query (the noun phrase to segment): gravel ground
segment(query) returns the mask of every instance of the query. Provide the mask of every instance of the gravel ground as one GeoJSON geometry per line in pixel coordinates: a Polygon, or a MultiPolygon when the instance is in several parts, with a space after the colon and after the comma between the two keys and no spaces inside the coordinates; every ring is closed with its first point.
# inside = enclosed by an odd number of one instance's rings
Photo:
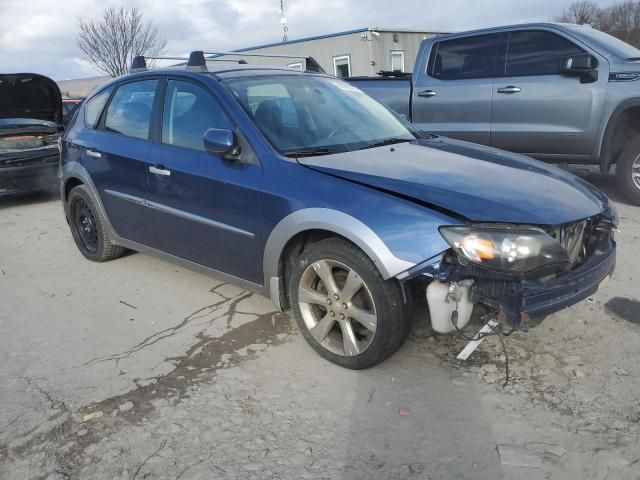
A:
{"type": "Polygon", "coordinates": [[[74,246],[57,199],[41,195],[0,201],[0,469],[1,479],[301,479],[640,479],[640,295],[637,248],[640,231],[640,209],[620,202],[612,178],[595,176],[590,179],[616,200],[622,218],[617,273],[592,299],[548,318],[538,329],[511,337],[507,345],[512,380],[503,388],[505,359],[499,342],[487,340],[466,363],[454,359],[465,342],[455,337],[432,336],[425,322],[417,323],[412,337],[398,354],[374,369],[356,372],[335,367],[314,354],[292,325],[289,315],[276,313],[267,299],[139,253],[101,265],[85,261],[74,246]]]}

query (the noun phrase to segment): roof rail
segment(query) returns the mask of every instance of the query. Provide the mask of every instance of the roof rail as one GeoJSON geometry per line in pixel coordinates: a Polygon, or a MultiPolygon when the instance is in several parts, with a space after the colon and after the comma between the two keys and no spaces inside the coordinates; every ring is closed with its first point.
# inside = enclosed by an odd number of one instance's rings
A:
{"type": "Polygon", "coordinates": [[[273,54],[263,53],[251,53],[227,51],[214,51],[212,52],[203,52],[204,55],[209,55],[208,60],[216,60],[215,58],[211,58],[211,56],[241,56],[252,57],[275,58],[304,59],[306,62],[306,70],[321,73],[326,73],[324,69],[320,65],[312,56],[300,55],[273,54]]]}
{"type": "Polygon", "coordinates": [[[238,52],[224,52],[222,51],[214,52],[192,51],[188,58],[180,57],[156,57],[139,55],[134,57],[132,61],[129,73],[148,71],[147,60],[169,60],[186,61],[186,70],[202,72],[207,72],[207,62],[212,61],[225,61],[236,62],[240,64],[247,64],[247,61],[242,59],[232,59],[214,58],[225,56],[241,56],[256,57],[277,58],[304,59],[306,62],[306,70],[321,73],[326,73],[316,60],[312,56],[296,55],[274,54],[246,53],[238,52]]]}

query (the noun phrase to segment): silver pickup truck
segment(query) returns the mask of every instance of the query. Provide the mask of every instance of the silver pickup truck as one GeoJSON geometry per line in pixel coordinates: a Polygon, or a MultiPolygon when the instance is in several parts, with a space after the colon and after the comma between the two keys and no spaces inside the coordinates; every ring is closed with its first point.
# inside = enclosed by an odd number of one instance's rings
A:
{"type": "Polygon", "coordinates": [[[422,41],[412,76],[352,78],[351,83],[410,119],[421,130],[521,153],[549,162],[567,164],[599,165],[604,174],[614,165],[619,186],[631,202],[640,206],[640,50],[588,26],[548,23],[540,23],[495,28],[433,37],[422,41]]]}

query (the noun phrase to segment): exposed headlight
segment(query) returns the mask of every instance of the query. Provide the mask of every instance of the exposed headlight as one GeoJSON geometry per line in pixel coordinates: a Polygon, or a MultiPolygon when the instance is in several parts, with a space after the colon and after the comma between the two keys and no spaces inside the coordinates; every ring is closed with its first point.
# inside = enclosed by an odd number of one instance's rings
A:
{"type": "Polygon", "coordinates": [[[570,260],[567,253],[560,243],[539,228],[523,226],[514,227],[503,225],[477,225],[473,226],[459,226],[441,227],[440,232],[445,239],[457,253],[471,262],[493,270],[520,273],[527,273],[543,267],[554,265],[569,264],[570,260]]]}

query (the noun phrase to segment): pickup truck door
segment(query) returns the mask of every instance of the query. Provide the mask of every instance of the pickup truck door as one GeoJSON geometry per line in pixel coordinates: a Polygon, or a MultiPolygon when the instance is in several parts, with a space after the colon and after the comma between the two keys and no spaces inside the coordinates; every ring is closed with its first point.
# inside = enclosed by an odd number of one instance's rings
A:
{"type": "Polygon", "coordinates": [[[463,140],[489,145],[490,141],[492,91],[498,53],[505,34],[486,34],[439,41],[432,45],[426,66],[424,60],[418,63],[418,71],[414,72],[414,81],[412,95],[412,121],[419,129],[463,140]]]}
{"type": "Polygon", "coordinates": [[[495,80],[492,105],[491,146],[515,152],[533,155],[543,159],[574,160],[588,160],[596,138],[603,108],[608,79],[608,64],[603,57],[598,63],[598,80],[586,83],[578,76],[569,76],[563,73],[568,57],[589,53],[572,39],[555,32],[537,29],[510,31],[505,63],[495,80]]]}
{"type": "Polygon", "coordinates": [[[151,150],[149,168],[149,206],[154,218],[154,229],[159,249],[176,256],[255,283],[262,283],[259,238],[262,167],[248,145],[244,145],[241,160],[227,160],[204,151],[203,134],[210,128],[234,129],[233,125],[216,99],[206,87],[198,83],[171,79],[167,82],[161,126],[151,150]]]}

